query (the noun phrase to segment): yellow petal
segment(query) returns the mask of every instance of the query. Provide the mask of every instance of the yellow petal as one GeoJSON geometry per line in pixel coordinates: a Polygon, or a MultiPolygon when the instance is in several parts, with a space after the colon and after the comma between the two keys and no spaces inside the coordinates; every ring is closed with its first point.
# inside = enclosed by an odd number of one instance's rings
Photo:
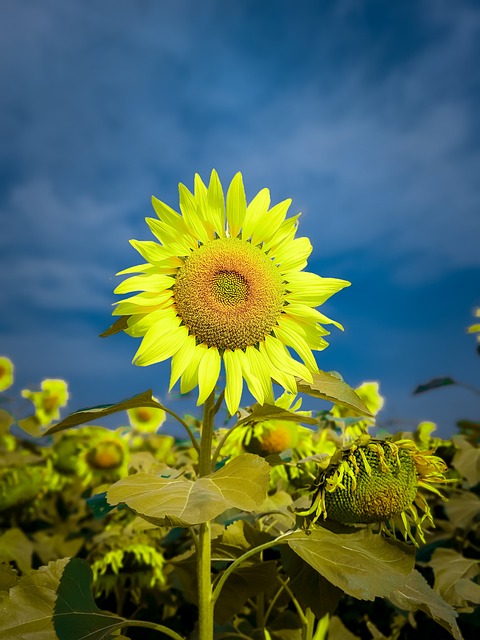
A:
{"type": "Polygon", "coordinates": [[[185,370],[181,377],[180,390],[183,395],[191,391],[198,383],[198,366],[204,352],[204,345],[197,345],[194,349],[191,360],[185,370]]]}
{"type": "Polygon", "coordinates": [[[213,347],[209,348],[204,345],[198,345],[204,348],[204,352],[198,366],[198,375],[199,395],[197,403],[197,406],[203,404],[210,395],[214,389],[219,377],[221,364],[221,359],[217,348],[213,347]]]}
{"type": "Polygon", "coordinates": [[[171,256],[168,251],[165,251],[165,248],[153,241],[139,241],[132,239],[130,243],[140,254],[147,262],[155,265],[172,267],[172,270],[177,267],[181,267],[183,263],[181,259],[175,256],[171,256]]]}
{"type": "Polygon", "coordinates": [[[170,251],[175,251],[174,255],[181,256],[186,256],[190,254],[192,250],[198,249],[198,241],[187,232],[186,227],[184,232],[177,228],[171,227],[164,223],[153,218],[145,218],[146,221],[151,231],[164,246],[170,251]]]}
{"type": "Polygon", "coordinates": [[[170,383],[169,390],[170,391],[187,368],[189,364],[192,360],[195,349],[196,343],[195,337],[192,335],[188,335],[180,349],[177,352],[172,358],[170,383]]]}
{"type": "Polygon", "coordinates": [[[226,376],[225,401],[230,415],[234,415],[239,406],[241,399],[243,384],[241,361],[239,354],[241,350],[232,351],[227,349],[223,354],[226,376]]]}
{"type": "Polygon", "coordinates": [[[261,386],[263,400],[260,400],[260,398],[254,390],[254,385],[248,387],[251,392],[262,405],[264,401],[271,404],[274,402],[274,398],[271,380],[271,363],[257,348],[250,346],[247,347],[245,352],[250,368],[251,373],[261,386]]]}
{"type": "Polygon", "coordinates": [[[281,316],[278,321],[278,326],[274,327],[274,334],[285,344],[293,348],[302,359],[307,367],[311,371],[318,371],[318,367],[312,352],[304,337],[305,333],[301,327],[294,321],[281,316]]]}
{"type": "Polygon", "coordinates": [[[208,215],[208,218],[219,237],[225,237],[225,208],[223,191],[217,172],[212,169],[207,195],[206,211],[208,215]]]}
{"type": "Polygon", "coordinates": [[[148,274],[144,275],[133,276],[125,280],[115,288],[114,293],[119,294],[129,293],[137,291],[159,293],[166,289],[172,288],[176,279],[164,274],[148,274]]]}
{"type": "Polygon", "coordinates": [[[344,288],[350,286],[350,282],[344,280],[333,278],[324,278],[315,274],[306,272],[289,273],[288,280],[291,285],[291,290],[286,296],[286,300],[290,302],[304,304],[314,307],[321,305],[334,294],[344,288]]]}
{"type": "Polygon", "coordinates": [[[312,251],[312,246],[308,238],[302,237],[281,245],[275,250],[275,254],[273,259],[274,263],[279,265],[280,270],[282,274],[293,269],[302,269],[307,263],[307,259],[312,251]]]}
{"type": "Polygon", "coordinates": [[[188,329],[184,326],[178,327],[167,333],[160,334],[156,325],[146,333],[141,345],[134,357],[133,362],[138,366],[146,366],[163,361],[169,358],[180,348],[188,335],[188,329]]]}
{"type": "Polygon", "coordinates": [[[275,234],[284,220],[292,200],[290,198],[279,203],[266,212],[266,214],[259,219],[252,236],[252,243],[256,245],[261,242],[265,242],[275,234]]]}
{"type": "Polygon", "coordinates": [[[199,214],[197,204],[194,195],[181,182],[179,185],[179,197],[180,207],[187,227],[191,234],[198,239],[204,244],[208,243],[210,239],[209,235],[203,223],[203,218],[199,214]]]}
{"type": "Polygon", "coordinates": [[[242,232],[242,239],[247,240],[251,237],[257,225],[261,219],[266,213],[270,203],[270,193],[268,189],[264,188],[258,193],[247,207],[242,232]]]}
{"type": "Polygon", "coordinates": [[[246,199],[242,176],[242,175],[239,171],[231,181],[227,194],[226,203],[226,213],[229,233],[231,237],[236,237],[239,233],[244,221],[246,212],[246,199]]]}
{"type": "Polygon", "coordinates": [[[310,371],[302,364],[293,359],[284,345],[277,338],[267,335],[262,343],[260,343],[260,351],[264,348],[269,359],[275,368],[288,374],[302,378],[310,382],[313,382],[313,378],[310,371]]]}

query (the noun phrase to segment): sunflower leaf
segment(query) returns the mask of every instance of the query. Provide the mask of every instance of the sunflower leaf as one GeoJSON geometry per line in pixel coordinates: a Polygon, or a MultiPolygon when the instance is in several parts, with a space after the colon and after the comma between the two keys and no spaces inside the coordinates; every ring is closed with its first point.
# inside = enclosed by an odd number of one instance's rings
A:
{"type": "Polygon", "coordinates": [[[48,429],[43,435],[50,435],[62,431],[66,429],[99,419],[115,413],[135,408],[151,407],[165,410],[165,407],[153,398],[152,394],[152,390],[148,390],[118,403],[103,405],[81,409],[71,414],[48,429]]]}
{"type": "Polygon", "coordinates": [[[359,414],[365,416],[373,416],[364,403],[353,389],[341,379],[335,375],[323,371],[319,371],[313,374],[313,383],[301,379],[297,379],[297,385],[298,391],[319,398],[345,406],[359,414]]]}
{"type": "Polygon", "coordinates": [[[17,584],[10,589],[9,595],[3,598],[1,603],[0,640],[25,640],[30,637],[39,640],[51,640],[54,635],[52,618],[56,595],[61,576],[68,559],[51,561],[48,565],[21,577],[17,584]]]}
{"type": "Polygon", "coordinates": [[[139,515],[156,524],[163,524],[166,518],[172,518],[187,525],[198,524],[213,519],[230,508],[236,508],[250,512],[261,505],[265,499],[269,481],[269,465],[259,456],[251,454],[244,454],[234,459],[213,474],[200,478],[193,482],[183,477],[167,477],[140,472],[116,482],[107,492],[107,500],[112,506],[124,502],[139,515]]]}
{"type": "Polygon", "coordinates": [[[389,600],[396,606],[403,610],[413,612],[419,609],[423,611],[439,624],[449,631],[455,640],[462,640],[462,635],[455,619],[457,614],[453,607],[449,604],[435,591],[430,587],[423,576],[416,570],[404,577],[404,583],[388,595],[389,600]]]}
{"type": "Polygon", "coordinates": [[[128,325],[128,320],[131,316],[120,316],[114,323],[99,335],[103,338],[122,332],[128,325]]]}
{"type": "Polygon", "coordinates": [[[414,554],[404,545],[389,541],[366,530],[362,530],[351,534],[337,534],[321,527],[315,527],[306,532],[296,532],[286,538],[291,549],[335,586],[352,596],[359,599],[372,600],[376,597],[384,597],[403,585],[408,574],[414,569],[414,554]]]}
{"type": "Polygon", "coordinates": [[[80,559],[73,557],[64,569],[57,592],[57,598],[55,606],[53,619],[55,631],[59,640],[110,640],[112,632],[125,625],[126,620],[108,612],[100,610],[95,604],[91,590],[92,572],[88,564],[80,559]]]}
{"type": "Polygon", "coordinates": [[[456,384],[456,381],[450,377],[444,377],[440,378],[435,378],[427,382],[419,385],[414,389],[413,394],[418,394],[434,389],[442,387],[456,384]]]}

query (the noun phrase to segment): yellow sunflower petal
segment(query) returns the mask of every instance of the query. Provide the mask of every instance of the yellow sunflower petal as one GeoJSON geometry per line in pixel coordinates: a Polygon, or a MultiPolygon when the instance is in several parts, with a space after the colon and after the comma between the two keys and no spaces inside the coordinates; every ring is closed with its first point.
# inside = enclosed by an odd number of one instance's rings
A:
{"type": "Polygon", "coordinates": [[[260,343],[260,350],[264,348],[270,360],[276,368],[284,372],[304,379],[313,383],[313,378],[311,372],[302,364],[293,359],[286,348],[280,340],[272,336],[267,335],[264,341],[260,343]]]}
{"type": "Polygon", "coordinates": [[[158,294],[152,293],[141,293],[113,304],[118,305],[112,313],[112,315],[116,316],[142,314],[148,313],[155,310],[159,307],[164,307],[169,304],[173,295],[173,291],[169,289],[158,294]]]}
{"type": "Polygon", "coordinates": [[[191,391],[198,383],[198,365],[204,354],[204,345],[197,345],[194,349],[191,360],[183,373],[181,377],[180,388],[181,393],[185,394],[191,391]]]}
{"type": "Polygon", "coordinates": [[[196,237],[204,244],[210,241],[209,235],[203,223],[203,219],[198,216],[197,205],[194,195],[181,182],[179,185],[179,197],[180,207],[187,227],[191,234],[196,237]]]}
{"type": "Polygon", "coordinates": [[[153,241],[139,241],[132,239],[130,243],[146,261],[152,265],[167,267],[167,266],[173,270],[183,264],[183,260],[175,256],[168,255],[169,253],[164,247],[153,241]]]}
{"type": "Polygon", "coordinates": [[[200,345],[200,347],[204,347],[204,352],[202,357],[198,366],[198,375],[199,395],[197,405],[203,404],[210,395],[214,389],[219,377],[221,364],[221,360],[217,347],[211,347],[209,348],[204,345],[200,345]]]}
{"type": "Polygon", "coordinates": [[[255,244],[266,241],[275,234],[284,220],[292,201],[290,198],[279,203],[270,209],[264,216],[260,218],[256,226],[252,235],[252,243],[255,244]]]}
{"type": "Polygon", "coordinates": [[[171,373],[169,391],[170,391],[187,368],[193,357],[195,349],[196,343],[195,337],[191,335],[188,335],[183,344],[177,352],[172,358],[171,373]]]}
{"type": "Polygon", "coordinates": [[[296,319],[304,320],[306,318],[310,318],[315,321],[324,324],[333,324],[343,332],[344,328],[340,323],[329,318],[315,309],[303,304],[290,303],[285,308],[285,313],[292,316],[296,319]]]}
{"type": "Polygon", "coordinates": [[[289,273],[288,278],[288,283],[292,286],[288,287],[290,291],[286,297],[287,301],[295,303],[300,303],[315,307],[322,304],[335,293],[350,285],[349,281],[333,278],[324,278],[315,274],[307,272],[300,272],[296,273],[289,273]]]}
{"type": "Polygon", "coordinates": [[[161,325],[163,330],[168,331],[179,326],[181,321],[176,315],[172,307],[163,308],[158,308],[143,315],[133,315],[127,320],[128,328],[124,330],[127,334],[133,337],[143,337],[151,327],[161,325]]]}
{"type": "Polygon", "coordinates": [[[277,264],[278,264],[282,273],[288,272],[294,269],[302,269],[307,263],[307,259],[312,251],[312,246],[308,238],[299,238],[282,244],[275,250],[273,260],[277,264]]]}
{"type": "Polygon", "coordinates": [[[268,189],[264,188],[257,194],[247,207],[242,232],[242,239],[247,240],[251,237],[255,230],[256,226],[266,213],[270,204],[270,193],[268,189]]]}
{"type": "Polygon", "coordinates": [[[189,255],[191,251],[195,250],[198,246],[198,242],[186,231],[182,234],[178,229],[153,218],[145,218],[146,221],[151,231],[165,247],[168,246],[170,250],[174,251],[176,255],[183,257],[189,255]]]}
{"type": "Polygon", "coordinates": [[[226,203],[226,213],[229,233],[230,237],[236,237],[239,233],[244,221],[246,212],[246,199],[242,176],[242,175],[239,171],[231,181],[227,194],[226,203]]]}
{"type": "Polygon", "coordinates": [[[225,401],[230,414],[230,415],[234,415],[238,408],[241,400],[243,384],[242,373],[240,350],[232,351],[227,349],[223,354],[226,376],[225,401]]]}
{"type": "Polygon", "coordinates": [[[188,330],[185,326],[175,327],[166,332],[161,325],[155,325],[146,333],[138,350],[134,357],[133,362],[138,366],[146,366],[166,360],[176,353],[188,336],[188,330]]]}
{"type": "Polygon", "coordinates": [[[251,373],[252,379],[246,381],[252,394],[262,405],[265,401],[271,405],[274,401],[274,397],[270,373],[271,365],[270,361],[256,347],[247,347],[245,353],[251,373]],[[260,396],[256,394],[257,386],[254,380],[257,380],[261,388],[261,401],[260,396]]]}
{"type": "Polygon", "coordinates": [[[302,359],[309,370],[314,372],[319,370],[312,352],[305,339],[305,331],[297,323],[286,317],[281,316],[278,322],[278,326],[274,327],[274,335],[281,340],[280,341],[294,349],[302,359]]]}
{"type": "Polygon", "coordinates": [[[170,288],[175,284],[175,279],[170,276],[163,274],[149,274],[145,275],[133,276],[125,280],[117,286],[114,292],[118,294],[131,293],[136,291],[140,291],[157,293],[170,288]]]}
{"type": "Polygon", "coordinates": [[[219,237],[225,237],[225,208],[223,191],[217,172],[212,170],[209,184],[207,194],[206,211],[208,218],[219,237]]]}

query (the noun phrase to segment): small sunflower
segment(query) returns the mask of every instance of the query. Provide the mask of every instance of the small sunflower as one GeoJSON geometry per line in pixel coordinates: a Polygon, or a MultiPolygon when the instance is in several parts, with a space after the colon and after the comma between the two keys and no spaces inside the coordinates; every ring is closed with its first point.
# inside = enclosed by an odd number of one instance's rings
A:
{"type": "Polygon", "coordinates": [[[9,358],[1,356],[0,359],[0,391],[3,391],[9,388],[13,383],[14,366],[12,362],[9,358]]]}
{"type": "Polygon", "coordinates": [[[270,208],[269,189],[262,189],[247,206],[242,175],[237,173],[229,186],[225,200],[217,173],[212,171],[208,188],[196,174],[193,194],[182,184],[178,185],[181,215],[154,197],[151,202],[159,219],[147,218],[147,224],[159,242],[131,240],[131,244],[147,262],[122,271],[119,275],[136,273],[114,289],[117,294],[136,294],[118,302],[113,315],[122,316],[107,334],[120,330],[143,340],[132,361],[137,365],[146,366],[172,358],[170,390],[180,378],[180,392],[186,393],[199,386],[198,404],[203,404],[214,388],[223,362],[226,376],[225,398],[229,412],[234,415],[240,403],[244,378],[250,391],[259,403],[273,402],[272,379],[293,394],[297,391],[295,376],[311,381],[317,366],[311,350],[323,350],[327,345],[324,336],[329,333],[321,325],[332,323],[341,326],[315,309],[332,295],[350,284],[344,280],[323,277],[303,271],[313,247],[307,238],[295,238],[298,216],[285,219],[291,200],[285,200],[270,208]],[[288,347],[296,351],[303,363],[293,358],[288,347]]]}
{"type": "Polygon", "coordinates": [[[84,485],[99,484],[103,482],[118,480],[128,474],[129,453],[127,444],[120,431],[112,431],[102,427],[91,426],[78,429],[69,433],[63,434],[54,447],[56,468],[65,473],[71,473],[81,478],[84,485]]]}
{"type": "Polygon", "coordinates": [[[432,515],[428,504],[420,489],[431,491],[443,498],[442,494],[432,485],[447,482],[444,474],[447,468],[443,460],[428,451],[420,450],[412,440],[377,440],[365,435],[355,443],[337,452],[332,458],[327,468],[320,473],[316,483],[317,489],[310,509],[299,514],[310,518],[314,522],[321,516],[346,524],[366,524],[379,523],[382,530],[389,532],[388,524],[394,532],[396,524],[403,532],[405,539],[410,538],[416,545],[419,540],[425,542],[423,526],[425,519],[430,526],[434,526],[432,515]]]}
{"type": "Polygon", "coordinates": [[[336,423],[341,425],[344,438],[351,441],[356,439],[367,433],[369,428],[375,424],[375,417],[382,408],[385,400],[379,392],[379,383],[374,381],[370,382],[365,382],[355,389],[356,393],[371,413],[372,417],[363,416],[359,417],[357,413],[353,411],[349,408],[341,405],[335,404],[329,412],[332,417],[340,419],[336,423]]]}
{"type": "Polygon", "coordinates": [[[50,424],[52,420],[60,418],[60,408],[66,405],[69,398],[67,382],[61,379],[47,379],[42,381],[41,386],[41,391],[22,390],[22,396],[32,401],[35,406],[35,418],[41,426],[45,426],[50,424]]]}
{"type": "MultiPolygon", "coordinates": [[[[164,422],[166,417],[165,410],[153,407],[139,407],[137,408],[129,409],[127,412],[129,418],[130,424],[135,431],[144,434],[152,434],[157,432],[157,431],[164,422]]],[[[156,400],[158,399],[154,398],[152,399],[156,400]]]]}

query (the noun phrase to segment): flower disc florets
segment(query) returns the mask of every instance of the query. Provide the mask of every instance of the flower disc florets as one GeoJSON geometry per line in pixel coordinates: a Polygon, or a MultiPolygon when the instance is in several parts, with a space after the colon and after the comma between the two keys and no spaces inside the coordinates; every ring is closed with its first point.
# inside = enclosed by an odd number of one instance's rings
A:
{"type": "Polygon", "coordinates": [[[274,402],[272,379],[294,395],[297,391],[296,377],[312,382],[312,372],[318,371],[312,350],[323,350],[328,345],[323,336],[328,334],[321,324],[336,323],[314,309],[350,283],[343,280],[322,277],[303,271],[312,248],[308,238],[295,238],[298,216],[285,218],[291,201],[286,200],[270,208],[270,194],[265,188],[247,205],[241,173],[237,173],[230,184],[225,199],[217,173],[213,170],[208,188],[197,175],[193,194],[183,184],[179,185],[181,215],[159,200],[152,200],[158,219],[147,218],[147,223],[158,241],[130,241],[147,262],[126,270],[120,274],[139,274],[128,278],[117,287],[115,293],[136,294],[119,302],[114,315],[122,316],[104,336],[123,330],[143,340],[134,358],[134,364],[145,366],[172,358],[170,388],[180,379],[181,392],[186,393],[199,386],[198,404],[203,403],[215,387],[223,363],[226,379],[225,400],[231,414],[239,407],[244,379],[251,393],[260,404],[274,402]],[[289,349],[294,349],[302,362],[293,357],[289,349]]]}
{"type": "Polygon", "coordinates": [[[420,451],[412,440],[382,441],[364,436],[354,444],[334,454],[328,467],[319,474],[311,508],[307,511],[299,514],[307,517],[314,522],[321,516],[346,524],[361,524],[380,523],[381,529],[387,531],[384,524],[388,522],[394,527],[395,522],[401,526],[405,537],[418,544],[412,534],[412,524],[415,528],[417,539],[424,541],[422,523],[426,518],[433,527],[433,521],[427,501],[420,492],[421,488],[429,490],[444,498],[432,484],[446,482],[444,474],[446,466],[442,460],[428,451],[420,451]],[[419,516],[418,508],[425,513],[419,516]]]}
{"type": "Polygon", "coordinates": [[[281,313],[284,302],[284,287],[280,273],[271,260],[258,248],[237,238],[221,238],[201,247],[189,257],[178,271],[174,287],[174,299],[178,314],[199,343],[222,350],[245,349],[256,344],[271,332],[281,313]]]}

